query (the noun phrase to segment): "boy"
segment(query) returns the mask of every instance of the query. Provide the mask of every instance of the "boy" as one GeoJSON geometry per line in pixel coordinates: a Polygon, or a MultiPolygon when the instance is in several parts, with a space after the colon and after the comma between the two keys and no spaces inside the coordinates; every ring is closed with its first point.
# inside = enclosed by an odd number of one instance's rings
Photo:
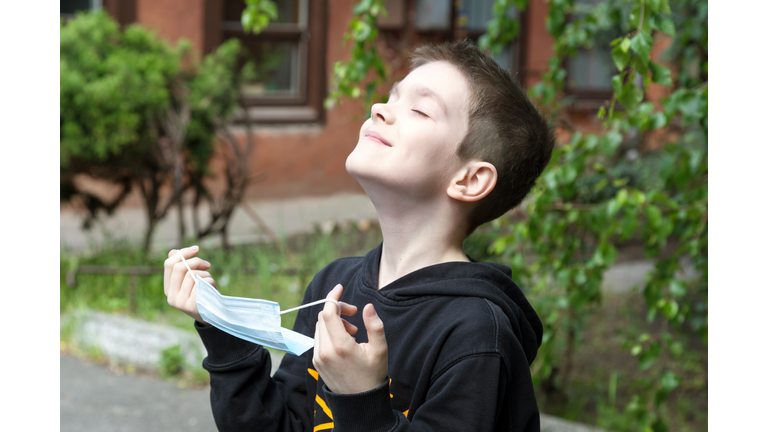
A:
{"type": "MultiPolygon", "coordinates": [[[[196,327],[209,353],[202,365],[210,372],[212,409],[219,430],[298,431],[539,431],[539,417],[529,370],[542,339],[541,321],[511,278],[509,267],[472,261],[463,253],[463,241],[476,227],[499,216],[520,203],[549,161],[554,141],[553,131],[512,78],[468,41],[418,48],[412,57],[412,69],[405,79],[393,86],[388,103],[374,105],[359,134],[359,142],[346,161],[347,171],[358,180],[376,207],[384,242],[364,257],[338,259],[319,272],[307,288],[303,304],[326,298],[340,301],[342,318],[332,301],[299,311],[293,330],[314,338],[315,347],[298,357],[287,353],[272,379],[269,353],[262,347],[234,337],[204,323],[196,309],[194,283],[174,250],[165,263],[165,290],[170,304],[196,319],[196,327]]],[[[198,248],[181,249],[193,271],[211,284],[210,264],[194,256],[198,248]]]]}

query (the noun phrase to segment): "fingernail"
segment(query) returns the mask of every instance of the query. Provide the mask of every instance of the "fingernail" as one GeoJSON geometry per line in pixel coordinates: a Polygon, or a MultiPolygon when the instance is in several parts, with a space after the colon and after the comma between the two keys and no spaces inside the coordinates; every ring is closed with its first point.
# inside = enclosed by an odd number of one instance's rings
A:
{"type": "Polygon", "coordinates": [[[371,303],[371,308],[367,309],[369,310],[368,315],[372,318],[377,316],[375,309],[371,303]]]}
{"type": "Polygon", "coordinates": [[[194,246],[190,246],[189,249],[197,249],[200,247],[197,245],[192,245],[194,246]]]}

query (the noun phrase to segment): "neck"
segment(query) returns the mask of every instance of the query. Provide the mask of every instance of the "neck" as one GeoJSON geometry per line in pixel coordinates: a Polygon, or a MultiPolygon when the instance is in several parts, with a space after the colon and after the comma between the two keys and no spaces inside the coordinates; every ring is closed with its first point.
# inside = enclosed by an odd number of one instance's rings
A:
{"type": "Polygon", "coordinates": [[[461,214],[449,197],[441,197],[432,201],[404,199],[400,196],[394,197],[379,196],[372,199],[378,215],[383,237],[383,242],[378,279],[378,287],[382,288],[397,279],[419,269],[444,262],[457,261],[468,261],[463,249],[464,233],[463,224],[459,223],[461,214]]]}

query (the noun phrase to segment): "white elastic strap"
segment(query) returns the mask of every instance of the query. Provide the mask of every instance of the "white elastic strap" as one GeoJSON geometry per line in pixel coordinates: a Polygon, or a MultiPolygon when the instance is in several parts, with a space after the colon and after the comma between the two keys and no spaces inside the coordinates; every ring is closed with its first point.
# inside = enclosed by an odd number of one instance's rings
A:
{"type": "Polygon", "coordinates": [[[177,253],[186,267],[191,274],[193,272],[187,263],[184,257],[181,253],[180,250],[177,250],[177,253]]]}
{"type": "Polygon", "coordinates": [[[326,302],[332,302],[336,304],[337,306],[338,312],[340,316],[341,314],[341,307],[339,302],[335,300],[329,299],[323,299],[314,302],[286,310],[280,312],[281,315],[290,312],[298,310],[304,308],[312,306],[326,302]]]}

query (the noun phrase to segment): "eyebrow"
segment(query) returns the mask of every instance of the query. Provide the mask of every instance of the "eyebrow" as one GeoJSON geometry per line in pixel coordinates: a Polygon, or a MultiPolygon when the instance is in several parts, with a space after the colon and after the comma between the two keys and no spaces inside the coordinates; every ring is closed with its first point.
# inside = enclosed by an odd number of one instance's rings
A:
{"type": "MultiPolygon", "coordinates": [[[[412,87],[413,91],[422,96],[426,96],[431,98],[435,100],[443,111],[444,113],[448,114],[447,106],[443,100],[436,92],[429,88],[418,84],[417,84],[412,87]]],[[[397,94],[397,89],[401,81],[396,81],[393,85],[389,93],[390,95],[397,94]]]]}

